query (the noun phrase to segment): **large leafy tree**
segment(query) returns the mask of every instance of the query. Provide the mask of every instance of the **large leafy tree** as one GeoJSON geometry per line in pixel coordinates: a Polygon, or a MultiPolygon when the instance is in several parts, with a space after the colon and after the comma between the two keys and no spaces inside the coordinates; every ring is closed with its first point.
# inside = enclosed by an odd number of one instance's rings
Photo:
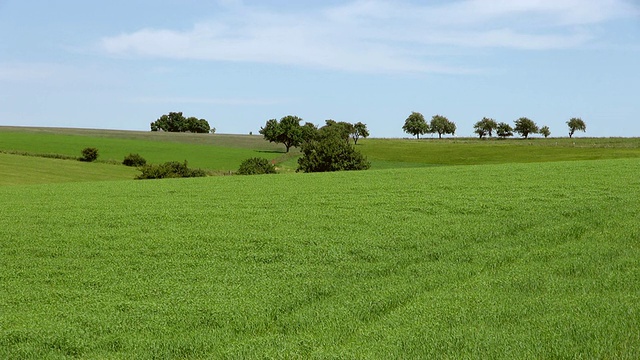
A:
{"type": "Polygon", "coordinates": [[[497,122],[493,119],[484,117],[483,119],[477,122],[474,126],[474,132],[479,135],[479,138],[483,138],[482,137],[487,135],[492,136],[494,129],[495,131],[498,125],[497,122]]]}
{"type": "Polygon", "coordinates": [[[182,112],[171,112],[168,114],[163,115],[154,122],[150,123],[151,131],[181,132],[203,133],[207,133],[211,131],[209,123],[204,119],[199,119],[195,117],[190,117],[188,118],[184,117],[182,112]]]}
{"type": "Polygon", "coordinates": [[[442,138],[442,134],[451,134],[451,135],[455,134],[456,126],[454,122],[450,121],[445,117],[440,115],[434,115],[431,120],[429,128],[432,133],[438,133],[439,138],[442,138]]]}
{"type": "Polygon", "coordinates": [[[340,132],[328,125],[318,130],[316,137],[309,141],[305,141],[301,147],[303,155],[298,160],[298,167],[297,171],[310,172],[324,172],[348,170],[365,170],[370,168],[370,162],[349,142],[344,140],[340,132]]]}
{"type": "Polygon", "coordinates": [[[569,128],[569,135],[571,139],[573,135],[576,131],[578,131],[586,132],[586,125],[584,121],[580,118],[571,118],[567,123],[567,124],[569,128]]]}
{"type": "Polygon", "coordinates": [[[300,122],[302,119],[296,116],[289,115],[284,117],[279,121],[275,119],[271,119],[266,122],[265,126],[260,129],[259,133],[263,135],[265,140],[270,142],[281,143],[286,146],[286,152],[288,153],[291,147],[295,147],[300,146],[304,139],[303,137],[304,133],[300,122]]]}
{"type": "Polygon", "coordinates": [[[429,132],[429,126],[426,121],[424,117],[421,113],[417,112],[413,112],[405,121],[405,123],[402,128],[407,133],[416,136],[419,140],[419,136],[429,132]]]}
{"type": "Polygon", "coordinates": [[[357,122],[357,123],[353,125],[353,132],[352,130],[351,136],[354,140],[354,144],[357,144],[358,139],[362,137],[362,138],[366,138],[369,136],[369,132],[365,124],[361,122],[357,122]]]}
{"type": "Polygon", "coordinates": [[[529,134],[534,134],[539,132],[538,127],[534,121],[525,117],[522,117],[515,121],[514,131],[519,134],[526,139],[528,138],[529,134]]]}
{"type": "Polygon", "coordinates": [[[346,122],[337,122],[331,119],[326,121],[326,125],[322,127],[318,130],[325,136],[334,135],[342,139],[346,142],[348,142],[351,134],[354,130],[354,125],[350,123],[346,122]]]}
{"type": "Polygon", "coordinates": [[[502,122],[496,125],[496,134],[500,137],[504,139],[504,138],[513,136],[513,129],[509,124],[502,122]]]}

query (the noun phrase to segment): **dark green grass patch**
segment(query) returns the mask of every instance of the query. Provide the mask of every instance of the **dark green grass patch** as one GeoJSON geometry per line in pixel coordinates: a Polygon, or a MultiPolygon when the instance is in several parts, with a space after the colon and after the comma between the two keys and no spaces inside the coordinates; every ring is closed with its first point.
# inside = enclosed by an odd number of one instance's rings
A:
{"type": "Polygon", "coordinates": [[[640,358],[640,199],[639,160],[616,160],[405,169],[353,173],[307,174],[254,177],[227,177],[0,187],[0,358],[305,358],[381,359],[388,358],[640,358]]]}

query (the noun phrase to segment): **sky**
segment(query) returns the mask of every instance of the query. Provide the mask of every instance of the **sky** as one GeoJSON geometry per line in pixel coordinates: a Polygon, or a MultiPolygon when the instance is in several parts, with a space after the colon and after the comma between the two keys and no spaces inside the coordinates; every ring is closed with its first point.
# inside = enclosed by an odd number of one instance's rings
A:
{"type": "Polygon", "coordinates": [[[512,124],[519,117],[528,117],[541,126],[550,126],[551,136],[568,136],[567,121],[574,116],[584,119],[588,131],[577,136],[640,136],[640,0],[445,0],[424,1],[353,0],[349,1],[231,0],[116,0],[95,2],[83,0],[0,0],[0,125],[149,130],[149,124],[172,110],[207,120],[219,133],[256,134],[267,120],[293,114],[320,126],[327,120],[367,123],[372,137],[411,137],[401,130],[405,120],[415,110],[428,119],[439,113],[457,124],[456,136],[473,136],[473,124],[485,117],[512,124]]]}

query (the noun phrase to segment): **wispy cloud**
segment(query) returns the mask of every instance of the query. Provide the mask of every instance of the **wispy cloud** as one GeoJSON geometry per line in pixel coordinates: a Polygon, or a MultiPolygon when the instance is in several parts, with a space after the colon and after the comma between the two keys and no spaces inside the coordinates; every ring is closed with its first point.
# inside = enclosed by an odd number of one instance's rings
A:
{"type": "Polygon", "coordinates": [[[66,70],[65,68],[56,64],[40,63],[0,63],[0,81],[11,82],[27,82],[56,79],[61,72],[66,70]]]}
{"type": "Polygon", "coordinates": [[[438,5],[423,5],[406,1],[359,0],[310,12],[286,12],[246,6],[237,1],[226,1],[226,10],[208,22],[196,24],[190,29],[144,29],[134,32],[103,38],[99,46],[111,55],[283,64],[364,72],[412,72],[467,73],[476,70],[448,65],[446,61],[434,54],[450,49],[504,48],[509,49],[541,50],[575,48],[588,44],[598,38],[593,27],[606,22],[629,16],[638,16],[638,7],[623,0],[464,0],[438,5]]]}
{"type": "Polygon", "coordinates": [[[279,99],[249,98],[218,98],[196,97],[138,97],[130,100],[131,102],[138,103],[150,103],[173,104],[196,104],[219,105],[242,106],[259,106],[264,105],[264,106],[284,103],[287,100],[279,99]]]}

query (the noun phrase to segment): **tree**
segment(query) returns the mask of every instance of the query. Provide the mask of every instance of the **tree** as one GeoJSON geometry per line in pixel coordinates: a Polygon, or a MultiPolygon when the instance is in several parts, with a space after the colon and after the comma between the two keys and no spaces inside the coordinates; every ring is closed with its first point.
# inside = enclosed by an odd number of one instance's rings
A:
{"type": "Polygon", "coordinates": [[[270,142],[281,143],[286,146],[286,152],[288,153],[291,147],[299,147],[303,140],[303,130],[300,122],[302,119],[296,116],[289,115],[282,118],[279,122],[275,119],[271,119],[266,122],[265,126],[260,129],[259,133],[263,135],[265,140],[270,142]]]}
{"type": "Polygon", "coordinates": [[[575,132],[575,131],[579,131],[586,132],[586,125],[584,121],[580,118],[571,118],[567,123],[567,124],[569,128],[569,135],[571,139],[572,137],[575,132]]]}
{"type": "Polygon", "coordinates": [[[440,115],[433,115],[432,119],[429,127],[431,132],[438,133],[439,138],[442,138],[442,134],[449,134],[453,135],[456,130],[456,125],[445,117],[440,115]]]}
{"type": "Polygon", "coordinates": [[[483,119],[477,122],[474,126],[474,132],[479,135],[480,139],[484,136],[488,135],[492,136],[493,131],[497,128],[498,125],[494,119],[484,117],[483,119]]]}
{"type": "Polygon", "coordinates": [[[544,127],[540,128],[539,133],[542,134],[546,139],[551,134],[550,130],[548,126],[542,126],[544,127]]]}
{"type": "Polygon", "coordinates": [[[424,117],[421,113],[417,112],[413,112],[405,121],[405,123],[402,128],[403,128],[404,132],[408,133],[415,136],[419,139],[419,135],[424,134],[429,132],[429,126],[426,121],[424,117]]]}
{"type": "Polygon", "coordinates": [[[525,117],[522,117],[515,121],[515,126],[513,130],[518,133],[526,139],[527,139],[529,134],[534,134],[539,132],[538,126],[535,123],[535,122],[525,117]]]}
{"type": "Polygon", "coordinates": [[[200,119],[193,117],[185,118],[182,112],[171,112],[168,114],[163,115],[154,122],[150,123],[151,131],[181,132],[204,133],[209,133],[211,130],[209,123],[204,119],[200,119]]]}
{"type": "Polygon", "coordinates": [[[346,122],[337,122],[331,119],[326,121],[326,125],[320,128],[319,130],[321,133],[325,133],[325,136],[328,136],[328,133],[331,133],[342,139],[347,142],[348,142],[351,134],[354,130],[354,125],[350,123],[346,122]]]}
{"type": "Polygon", "coordinates": [[[500,137],[504,139],[504,138],[513,136],[513,129],[509,124],[502,122],[496,125],[496,134],[500,137]]]}
{"type": "Polygon", "coordinates": [[[370,135],[365,123],[359,122],[353,125],[353,130],[351,134],[352,137],[354,141],[354,145],[358,143],[357,142],[360,137],[365,138],[366,138],[370,135]]]}
{"type": "Polygon", "coordinates": [[[298,160],[298,167],[297,171],[310,172],[323,172],[349,170],[365,170],[370,168],[370,162],[349,142],[345,142],[338,132],[320,130],[316,138],[310,141],[306,141],[302,144],[301,149],[303,154],[298,160]]]}
{"type": "Polygon", "coordinates": [[[306,122],[302,127],[302,139],[303,143],[306,142],[313,140],[317,137],[318,133],[318,129],[316,125],[312,123],[308,122],[306,122]]]}

